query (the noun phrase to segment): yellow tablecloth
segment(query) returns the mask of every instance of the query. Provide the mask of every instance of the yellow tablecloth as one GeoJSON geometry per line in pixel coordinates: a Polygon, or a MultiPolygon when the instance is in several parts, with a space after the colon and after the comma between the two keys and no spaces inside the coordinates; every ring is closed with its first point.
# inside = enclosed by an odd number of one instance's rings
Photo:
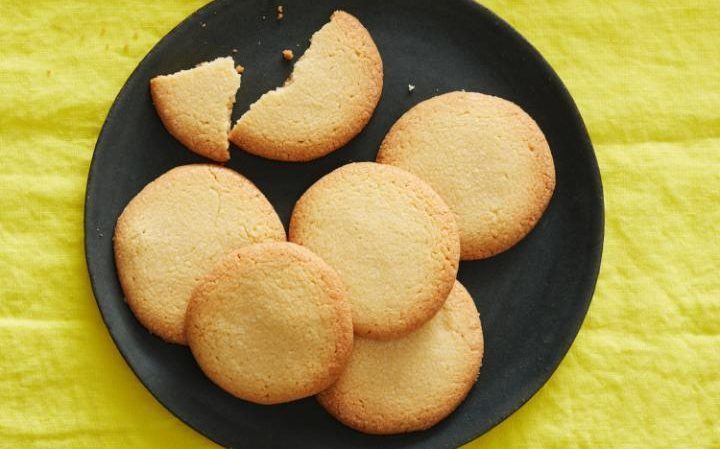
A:
{"type": "MultiPolygon", "coordinates": [[[[607,220],[604,258],[597,290],[588,316],[572,349],[548,384],[520,411],[468,448],[720,448],[720,68],[720,4],[714,1],[490,0],[485,4],[510,22],[539,49],[560,74],[579,105],[594,142],[604,182],[607,220]]],[[[111,102],[134,67],[156,41],[203,2],[174,0],[111,2],[36,0],[0,0],[0,448],[210,448],[216,446],[181,423],[153,399],[129,370],[112,343],[93,300],[84,263],[82,217],[85,182],[94,144],[111,102]]]]}

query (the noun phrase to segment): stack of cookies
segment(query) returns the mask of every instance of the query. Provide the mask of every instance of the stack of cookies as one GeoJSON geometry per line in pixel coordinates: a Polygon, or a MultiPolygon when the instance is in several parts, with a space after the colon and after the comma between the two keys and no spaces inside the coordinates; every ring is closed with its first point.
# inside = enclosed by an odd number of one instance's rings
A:
{"type": "MultiPolygon", "coordinates": [[[[484,348],[481,324],[473,299],[456,278],[460,261],[490,257],[513,246],[535,226],[553,194],[555,177],[551,152],[539,127],[521,108],[505,100],[479,93],[453,92],[421,102],[401,117],[385,137],[375,162],[350,163],[327,174],[308,189],[295,205],[287,234],[273,206],[249,180],[233,170],[212,163],[176,167],[147,185],[127,206],[117,221],[114,240],[118,275],[130,309],[148,330],[169,342],[188,345],[203,372],[220,387],[240,399],[262,404],[276,404],[314,395],[328,412],[350,427],[367,433],[388,434],[426,429],[449,415],[465,398],[479,375],[484,348]]],[[[260,97],[230,130],[230,118],[240,79],[229,56],[151,81],[151,94],[159,115],[169,132],[194,152],[221,163],[230,159],[229,142],[253,154],[277,160],[306,161],[321,157],[344,145],[365,127],[381,97],[383,75],[381,56],[368,31],[352,15],[339,11],[312,37],[311,44],[285,85],[260,97]]]]}

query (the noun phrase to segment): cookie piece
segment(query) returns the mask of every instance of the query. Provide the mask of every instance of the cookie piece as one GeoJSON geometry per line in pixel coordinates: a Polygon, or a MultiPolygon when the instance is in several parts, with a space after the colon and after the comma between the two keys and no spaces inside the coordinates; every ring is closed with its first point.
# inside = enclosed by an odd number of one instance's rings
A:
{"type": "Polygon", "coordinates": [[[218,162],[224,162],[230,159],[229,150],[228,133],[231,123],[231,114],[235,99],[236,93],[240,86],[241,76],[236,70],[233,59],[229,56],[200,64],[193,69],[185,70],[169,75],[155,77],[150,82],[150,89],[153,102],[162,121],[168,132],[193,152],[218,162]]]}
{"type": "Polygon", "coordinates": [[[344,145],[363,129],[372,115],[381,95],[383,80],[382,62],[378,50],[369,33],[355,17],[342,11],[336,11],[331,17],[329,22],[312,36],[310,46],[294,66],[293,73],[282,87],[264,94],[238,121],[230,133],[230,140],[236,145],[253,154],[271,159],[287,161],[307,161],[321,157],[344,145]]]}
{"type": "Polygon", "coordinates": [[[380,341],[357,338],[347,367],[336,383],[318,395],[319,402],[328,412],[345,424],[359,431],[374,434],[393,434],[427,429],[448,416],[464,399],[475,382],[481,365],[484,343],[479,315],[470,295],[457,281],[446,302],[435,316],[418,330],[403,338],[387,341],[380,341]]]}
{"type": "Polygon", "coordinates": [[[249,180],[229,169],[213,165],[197,164],[174,168],[147,185],[132,199],[118,219],[114,237],[115,260],[121,284],[128,304],[140,322],[153,333],[170,342],[185,344],[185,312],[192,291],[201,277],[227,252],[251,243],[286,240],[284,228],[273,208],[264,196],[249,180]]]}
{"type": "Polygon", "coordinates": [[[405,113],[393,126],[383,141],[377,157],[378,162],[394,165],[412,172],[430,184],[446,202],[455,215],[460,232],[462,260],[484,259],[510,248],[530,232],[545,211],[555,187],[555,170],[549,146],[540,128],[519,106],[500,98],[472,92],[453,92],[432,98],[420,103],[405,113]]]}
{"type": "Polygon", "coordinates": [[[348,290],[348,297],[353,309],[353,322],[356,334],[366,337],[381,339],[396,338],[415,330],[432,317],[442,305],[453,285],[459,262],[459,238],[452,214],[442,200],[428,185],[412,174],[391,166],[366,162],[349,164],[339,168],[317,181],[298,201],[291,217],[289,239],[311,249],[337,270],[348,290]]]}
{"type": "Polygon", "coordinates": [[[332,268],[309,250],[291,243],[272,242],[248,246],[233,252],[219,263],[194,291],[187,312],[187,335],[190,348],[202,370],[220,387],[239,398],[262,404],[272,404],[290,401],[315,394],[332,384],[345,366],[352,348],[353,337],[351,312],[341,280],[332,268]]]}

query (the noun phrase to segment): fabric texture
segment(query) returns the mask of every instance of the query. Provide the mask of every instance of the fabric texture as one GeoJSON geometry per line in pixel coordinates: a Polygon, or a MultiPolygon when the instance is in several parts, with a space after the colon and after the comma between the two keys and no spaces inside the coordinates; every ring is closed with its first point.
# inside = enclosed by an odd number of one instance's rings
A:
{"type": "MultiPolygon", "coordinates": [[[[589,314],[572,349],[545,387],[520,411],[467,448],[720,448],[720,87],[720,9],[716,1],[544,0],[487,0],[485,4],[516,27],[553,65],[578,103],[594,143],[604,183],[606,208],[606,235],[602,269],[589,314]]],[[[114,97],[139,60],[168,31],[203,2],[173,0],[110,2],[35,0],[0,0],[0,448],[212,448],[217,446],[184,425],[151,397],[127,366],[111,341],[92,296],[83,255],[83,205],[86,177],[96,138],[114,97]]]]}

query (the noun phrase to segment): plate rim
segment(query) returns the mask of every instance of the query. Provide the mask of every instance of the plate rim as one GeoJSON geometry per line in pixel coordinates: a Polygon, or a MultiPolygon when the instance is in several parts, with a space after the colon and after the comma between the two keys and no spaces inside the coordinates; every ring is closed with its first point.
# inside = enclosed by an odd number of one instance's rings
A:
{"type": "MultiPolygon", "coordinates": [[[[520,409],[542,389],[553,376],[573,345],[585,321],[596,289],[602,262],[605,232],[605,205],[602,178],[594,147],[584,121],[578,107],[568,89],[552,66],[534,45],[508,22],[493,11],[476,0],[445,0],[461,3],[492,20],[510,37],[525,50],[532,54],[550,77],[550,81],[560,88],[561,99],[570,106],[570,112],[576,120],[583,143],[589,150],[588,161],[594,176],[589,181],[597,187],[596,192],[599,205],[595,225],[597,230],[590,256],[592,266],[588,265],[590,281],[583,292],[578,293],[578,297],[582,297],[582,302],[578,301],[578,310],[583,313],[566,345],[557,351],[557,360],[553,360],[547,373],[539,376],[540,382],[532,383],[529,394],[525,393],[503,413],[494,418],[488,427],[468,439],[462,438],[449,438],[456,447],[469,443],[485,435],[520,409]]],[[[201,436],[217,444],[222,445],[186,419],[169,406],[149,386],[130,361],[123,345],[116,337],[104,306],[98,295],[93,267],[96,263],[90,254],[89,247],[92,237],[88,205],[94,193],[92,189],[97,150],[105,144],[106,127],[116,120],[118,103],[128,95],[126,88],[136,73],[150,57],[162,51],[174,35],[191,25],[192,20],[232,3],[228,0],[212,0],[191,13],[160,38],[138,63],[125,80],[109,109],[100,129],[88,169],[83,208],[83,248],[87,270],[93,296],[106,329],[112,340],[114,345],[133,374],[157,402],[172,415],[201,436]]]]}

